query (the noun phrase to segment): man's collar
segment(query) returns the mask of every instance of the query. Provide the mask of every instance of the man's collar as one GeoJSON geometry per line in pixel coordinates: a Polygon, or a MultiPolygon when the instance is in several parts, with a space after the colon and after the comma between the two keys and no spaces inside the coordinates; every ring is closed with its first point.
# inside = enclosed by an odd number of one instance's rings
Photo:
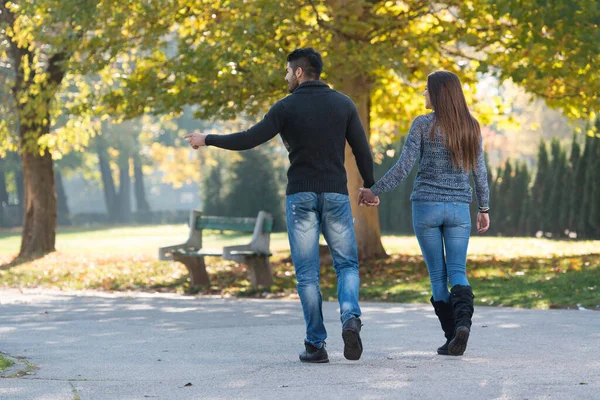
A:
{"type": "Polygon", "coordinates": [[[295,92],[300,89],[308,87],[329,87],[327,84],[319,80],[309,80],[311,81],[306,81],[299,85],[294,91],[295,92]]]}

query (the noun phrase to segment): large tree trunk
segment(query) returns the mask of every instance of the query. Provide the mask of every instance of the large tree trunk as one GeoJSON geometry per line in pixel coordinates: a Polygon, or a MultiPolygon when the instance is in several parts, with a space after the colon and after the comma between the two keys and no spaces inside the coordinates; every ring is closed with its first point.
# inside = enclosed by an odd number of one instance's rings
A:
{"type": "MultiPolygon", "coordinates": [[[[384,257],[388,257],[381,243],[381,233],[378,213],[378,209],[374,207],[360,207],[357,205],[359,189],[363,184],[363,180],[358,170],[354,156],[350,147],[346,145],[345,163],[348,179],[348,187],[355,223],[356,236],[359,258],[362,260],[384,257]]],[[[368,78],[363,76],[339,76],[337,81],[336,88],[338,88],[353,100],[357,107],[359,115],[368,138],[370,137],[370,84],[368,78]]]]}
{"type": "MultiPolygon", "coordinates": [[[[19,146],[22,153],[23,188],[24,194],[22,242],[19,257],[41,256],[55,250],[55,243],[57,212],[53,161],[50,152],[46,150],[42,156],[37,140],[50,132],[51,117],[50,112],[52,100],[57,92],[66,73],[66,62],[71,55],[66,50],[53,53],[45,62],[47,66],[44,75],[38,75],[37,68],[26,71],[25,64],[35,62],[37,51],[33,48],[41,44],[28,40],[24,43],[20,43],[8,34],[6,38],[9,43],[7,52],[15,77],[10,89],[19,121],[19,146]],[[35,84],[35,90],[30,90],[35,84]]],[[[5,29],[15,31],[16,17],[3,1],[0,5],[2,23],[9,26],[5,29]]],[[[81,38],[84,33],[77,33],[81,38]]]]}
{"type": "Polygon", "coordinates": [[[141,160],[139,154],[134,154],[133,158],[134,168],[134,185],[136,204],[136,210],[139,212],[146,212],[150,211],[150,207],[147,201],[145,190],[143,173],[141,160]]]}
{"type": "Polygon", "coordinates": [[[58,215],[58,225],[69,225],[71,224],[67,199],[66,193],[64,188],[62,176],[61,172],[57,168],[55,172],[56,186],[57,203],[58,215]]]}
{"type": "MultiPolygon", "coordinates": [[[[57,217],[57,207],[53,163],[50,153],[46,151],[43,156],[37,152],[25,152],[21,155],[24,187],[24,204],[22,240],[19,257],[25,257],[40,256],[55,251],[55,233],[57,217]]],[[[42,128],[42,134],[48,134],[48,128],[42,128]]],[[[21,137],[26,137],[26,132],[21,132],[21,137]]],[[[26,129],[22,124],[20,129],[26,129]]]]}
{"type": "Polygon", "coordinates": [[[123,154],[119,156],[119,183],[118,206],[119,223],[129,223],[132,221],[131,202],[131,189],[130,166],[128,155],[123,154]]]}
{"type": "Polygon", "coordinates": [[[109,220],[113,222],[118,219],[117,208],[117,195],[110,165],[109,157],[106,144],[103,138],[99,137],[98,136],[96,145],[102,182],[106,208],[109,220]]]}

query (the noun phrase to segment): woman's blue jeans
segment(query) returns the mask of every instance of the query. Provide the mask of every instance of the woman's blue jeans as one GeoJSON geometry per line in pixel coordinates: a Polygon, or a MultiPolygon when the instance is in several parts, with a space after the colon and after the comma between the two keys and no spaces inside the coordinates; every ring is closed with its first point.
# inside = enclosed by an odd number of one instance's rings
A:
{"type": "Polygon", "coordinates": [[[448,288],[448,281],[451,287],[458,285],[469,285],[466,274],[466,259],[471,227],[471,219],[468,203],[454,202],[434,202],[414,201],[412,205],[413,227],[429,272],[433,297],[434,301],[448,302],[450,295],[448,288]]]}

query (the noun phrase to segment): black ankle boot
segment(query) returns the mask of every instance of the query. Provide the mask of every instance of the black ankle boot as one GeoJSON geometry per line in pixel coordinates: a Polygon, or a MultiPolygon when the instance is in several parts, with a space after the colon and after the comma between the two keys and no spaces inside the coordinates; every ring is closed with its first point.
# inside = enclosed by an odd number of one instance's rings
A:
{"type": "Polygon", "coordinates": [[[360,337],[360,333],[362,324],[360,318],[354,317],[345,322],[343,325],[342,335],[344,343],[344,357],[349,360],[359,360],[363,351],[362,342],[360,337]]]}
{"type": "Polygon", "coordinates": [[[439,301],[434,301],[433,297],[431,297],[430,301],[434,308],[436,314],[440,322],[441,326],[446,338],[446,343],[437,349],[437,353],[441,355],[448,355],[448,346],[450,342],[454,336],[455,327],[454,312],[451,303],[447,302],[439,301]]]}
{"type": "Polygon", "coordinates": [[[325,342],[321,348],[318,348],[311,344],[305,341],[305,351],[301,353],[299,357],[301,362],[314,363],[325,363],[329,362],[328,357],[325,347],[325,342]]]}
{"type": "Polygon", "coordinates": [[[471,286],[455,285],[451,290],[451,300],[454,311],[455,323],[456,327],[454,337],[448,345],[448,354],[457,356],[459,355],[463,355],[466,349],[472,323],[471,319],[474,311],[473,300],[474,298],[471,286]]]}

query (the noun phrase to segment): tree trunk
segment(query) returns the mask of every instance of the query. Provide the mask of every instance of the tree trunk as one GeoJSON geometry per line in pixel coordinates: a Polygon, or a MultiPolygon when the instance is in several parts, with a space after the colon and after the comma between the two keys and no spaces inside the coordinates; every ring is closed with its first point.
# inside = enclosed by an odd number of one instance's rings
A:
{"type": "Polygon", "coordinates": [[[119,216],[118,221],[121,223],[131,223],[132,219],[131,204],[131,188],[130,167],[128,155],[121,154],[119,157],[119,183],[118,206],[118,214],[119,216]]]}
{"type": "MultiPolygon", "coordinates": [[[[53,161],[49,151],[40,156],[39,150],[34,152],[25,152],[21,155],[24,187],[24,204],[22,240],[19,257],[25,257],[40,256],[55,251],[55,233],[57,217],[57,204],[56,200],[53,161]]],[[[42,134],[48,134],[48,126],[42,129],[42,134]]],[[[21,132],[21,137],[27,137],[25,132],[21,132]]],[[[21,125],[21,130],[28,129],[21,125]]]]}
{"type": "Polygon", "coordinates": [[[98,137],[96,145],[102,182],[106,208],[109,220],[113,222],[117,220],[117,196],[113,178],[106,144],[102,138],[98,137]]]}
{"type": "MultiPolygon", "coordinates": [[[[15,181],[17,192],[18,212],[20,216],[18,220],[18,224],[22,226],[22,219],[24,212],[25,197],[24,190],[24,179],[22,169],[18,168],[15,172],[15,181]]],[[[21,165],[23,162],[21,157],[21,159],[21,165]]]]}
{"type": "Polygon", "coordinates": [[[7,204],[8,202],[8,195],[5,176],[5,160],[2,158],[0,158],[0,204],[4,203],[7,204]]]}
{"type": "Polygon", "coordinates": [[[56,190],[57,199],[58,219],[58,225],[71,225],[68,205],[66,193],[64,188],[62,176],[61,172],[57,169],[55,170],[56,190]]]}
{"type": "MultiPolygon", "coordinates": [[[[355,228],[359,259],[363,260],[376,258],[387,257],[387,254],[381,243],[381,232],[377,207],[360,207],[357,205],[359,189],[363,184],[363,180],[358,170],[354,156],[350,147],[347,144],[345,155],[345,163],[348,179],[348,188],[351,201],[352,209],[355,220],[355,228]]],[[[337,82],[337,87],[352,99],[357,107],[360,118],[368,138],[370,137],[370,84],[367,78],[363,76],[351,77],[353,76],[342,76],[337,82]]]]}
{"type": "Polygon", "coordinates": [[[135,154],[133,157],[134,169],[134,185],[136,204],[136,210],[139,212],[146,212],[150,211],[150,207],[147,201],[145,190],[144,182],[144,178],[141,161],[139,154],[135,154]]]}
{"type": "Polygon", "coordinates": [[[0,158],[0,227],[4,226],[5,223],[4,218],[4,205],[8,203],[8,194],[6,185],[5,172],[4,168],[5,164],[5,160],[2,158],[0,158]]]}
{"type": "MultiPolygon", "coordinates": [[[[14,102],[19,125],[19,145],[21,153],[23,180],[23,226],[21,247],[19,257],[39,256],[55,251],[55,244],[57,213],[54,170],[52,156],[48,150],[42,156],[37,140],[50,133],[51,117],[50,112],[52,100],[57,92],[66,73],[66,62],[70,57],[70,52],[60,51],[53,54],[45,61],[47,67],[44,75],[38,75],[37,69],[26,72],[25,64],[34,62],[39,50],[33,48],[39,44],[29,40],[19,45],[13,38],[6,37],[10,43],[8,53],[15,79],[10,89],[14,102]],[[36,90],[30,90],[33,84],[36,90]]],[[[15,14],[6,8],[6,2],[2,3],[2,21],[8,24],[8,29],[15,31],[15,14]]]]}

